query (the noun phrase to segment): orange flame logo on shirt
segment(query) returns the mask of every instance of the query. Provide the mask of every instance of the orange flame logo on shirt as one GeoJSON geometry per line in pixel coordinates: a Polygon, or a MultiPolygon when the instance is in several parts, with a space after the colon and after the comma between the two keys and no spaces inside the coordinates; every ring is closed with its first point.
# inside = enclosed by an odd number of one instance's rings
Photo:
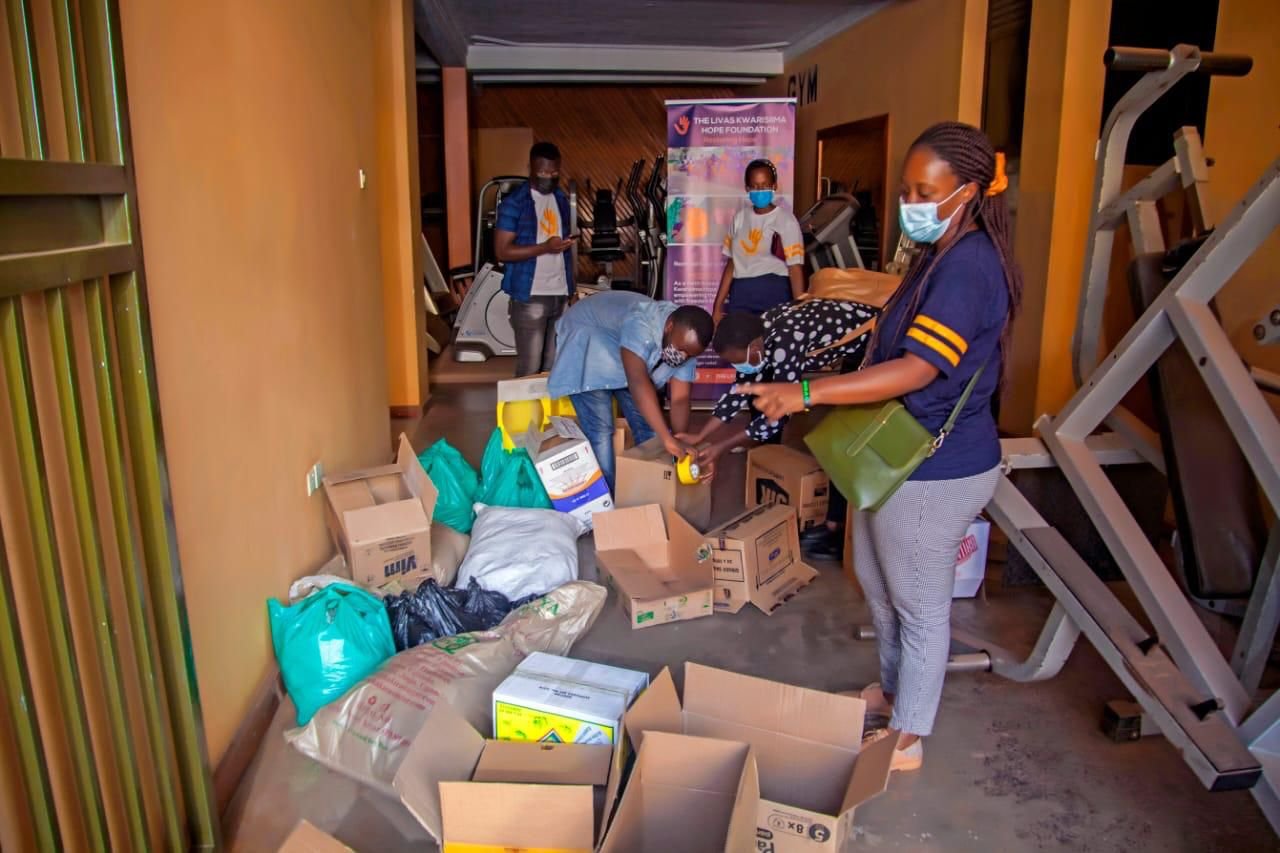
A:
{"type": "Polygon", "coordinates": [[[762,229],[754,228],[750,230],[747,239],[738,241],[747,255],[752,255],[756,254],[763,236],[762,229]]]}
{"type": "Polygon", "coordinates": [[[682,136],[688,133],[690,126],[690,122],[688,116],[682,114],[675,122],[673,126],[677,134],[682,135],[682,136]]]}
{"type": "Polygon", "coordinates": [[[541,217],[540,226],[541,232],[549,238],[558,235],[559,231],[558,217],[552,208],[547,208],[541,217]]]}

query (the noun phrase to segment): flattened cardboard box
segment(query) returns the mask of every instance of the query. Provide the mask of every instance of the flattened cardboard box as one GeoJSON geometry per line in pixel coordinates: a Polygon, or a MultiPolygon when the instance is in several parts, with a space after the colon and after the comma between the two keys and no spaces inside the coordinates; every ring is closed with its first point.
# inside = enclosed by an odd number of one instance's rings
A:
{"type": "Polygon", "coordinates": [[[713,615],[714,576],[702,535],[672,508],[651,505],[619,509],[595,515],[595,540],[598,567],[607,585],[612,586],[633,630],[672,622],[713,615]]]}
{"type": "Polygon", "coordinates": [[[392,782],[404,805],[442,847],[442,853],[523,850],[589,853],[602,837],[619,786],[626,755],[625,737],[613,746],[574,744],[545,744],[486,740],[450,704],[438,702],[414,739],[392,782]]]}
{"type": "Polygon", "coordinates": [[[494,737],[501,741],[535,741],[539,742],[613,744],[619,731],[623,715],[633,700],[649,684],[647,673],[541,652],[533,652],[518,664],[514,672],[494,690],[492,701],[494,737]]]}
{"type": "Polygon", "coordinates": [[[778,503],[791,505],[796,509],[800,528],[804,530],[825,522],[829,504],[830,479],[810,454],[781,445],[765,445],[751,450],[748,454],[745,503],[748,507],[778,503]]]}
{"type": "Polygon", "coordinates": [[[407,437],[400,434],[396,463],[327,477],[323,481],[326,498],[326,518],[335,545],[345,558],[355,581],[374,587],[397,580],[409,589],[431,574],[431,522],[438,495],[437,490],[418,460],[407,437]]]}
{"type": "Polygon", "coordinates": [[[616,459],[615,494],[615,507],[624,508],[654,504],[673,509],[698,530],[703,531],[710,525],[711,511],[711,482],[686,485],[680,483],[676,471],[676,461],[656,437],[618,454],[616,459]]]}
{"type": "Polygon", "coordinates": [[[601,853],[735,853],[755,850],[755,817],[759,808],[759,781],[754,750],[746,743],[654,732],[645,737],[621,802],[600,849],[601,853]]]}
{"type": "Polygon", "coordinates": [[[749,602],[769,615],[817,577],[818,572],[802,561],[795,509],[786,505],[776,504],[751,509],[706,535],[706,546],[710,553],[716,584],[714,608],[717,612],[736,613],[749,602]]]}
{"type": "Polygon", "coordinates": [[[759,768],[761,796],[757,822],[757,850],[772,853],[836,853],[853,833],[856,807],[886,790],[895,742],[887,737],[862,748],[861,737],[866,705],[861,699],[805,689],[686,662],[683,705],[668,669],[663,671],[633,705],[623,721],[627,734],[643,748],[652,732],[672,732],[746,742],[753,746],[759,768]]]}

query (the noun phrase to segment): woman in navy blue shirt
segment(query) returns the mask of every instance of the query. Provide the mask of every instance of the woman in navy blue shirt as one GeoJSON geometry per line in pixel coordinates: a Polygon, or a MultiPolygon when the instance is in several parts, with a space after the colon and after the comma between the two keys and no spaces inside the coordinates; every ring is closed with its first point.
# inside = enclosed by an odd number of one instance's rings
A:
{"type": "Polygon", "coordinates": [[[981,130],[958,122],[943,122],[928,129],[912,144],[903,166],[899,219],[904,234],[924,247],[880,318],[862,371],[810,382],[808,401],[799,383],[745,384],[734,390],[756,395],[754,406],[774,420],[814,405],[860,404],[899,398],[924,427],[937,434],[976,371],[983,372],[947,440],[877,512],[857,512],[854,523],[855,569],[871,609],[879,647],[881,682],[862,691],[870,712],[891,715],[887,735],[899,738],[893,766],[904,770],[919,768],[924,755],[920,738],[931,733],[940,697],[950,645],[949,617],[957,551],[970,523],[992,498],[999,476],[1000,449],[991,401],[999,391],[1009,343],[1011,320],[1020,298],[1021,278],[1013,257],[1002,160],[981,130]]]}

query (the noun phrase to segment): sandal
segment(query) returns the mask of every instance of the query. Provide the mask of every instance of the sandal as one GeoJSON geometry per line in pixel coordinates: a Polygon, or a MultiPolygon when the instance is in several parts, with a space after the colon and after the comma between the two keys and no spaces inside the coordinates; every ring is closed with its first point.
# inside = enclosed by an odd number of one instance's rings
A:
{"type": "MultiPolygon", "coordinates": [[[[906,748],[895,748],[890,767],[890,772],[899,771],[908,772],[918,770],[923,766],[923,741],[919,739],[906,748]]],[[[864,747],[869,744],[889,736],[889,729],[881,729],[865,734],[862,742],[864,747]]]]}

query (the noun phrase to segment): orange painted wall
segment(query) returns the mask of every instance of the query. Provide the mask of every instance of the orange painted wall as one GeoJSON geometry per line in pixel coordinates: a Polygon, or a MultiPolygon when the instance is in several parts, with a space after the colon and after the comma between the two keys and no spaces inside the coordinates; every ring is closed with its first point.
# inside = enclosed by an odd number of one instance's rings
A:
{"type": "Polygon", "coordinates": [[[305,496],[305,472],[318,459],[330,472],[382,461],[389,454],[379,197],[378,109],[374,65],[390,60],[376,51],[377,4],[274,0],[268,3],[182,3],[169,0],[120,0],[123,42],[160,398],[184,584],[210,758],[219,760],[272,656],[263,601],[286,594],[290,580],[315,568],[332,553],[322,518],[323,495],[305,496]],[[360,169],[368,173],[370,189],[359,188],[360,169]]]}
{"type": "Polygon", "coordinates": [[[416,414],[428,399],[428,366],[425,333],[425,302],[422,287],[423,269],[416,84],[414,64],[414,19],[410,0],[376,0],[365,5],[374,16],[374,82],[378,154],[376,179],[371,188],[377,193],[380,210],[383,297],[389,404],[397,413],[416,414]]]}
{"type": "Polygon", "coordinates": [[[822,129],[884,114],[889,115],[889,173],[883,209],[890,212],[890,244],[897,244],[896,201],[898,178],[908,145],[922,130],[936,122],[953,118],[979,124],[981,115],[987,0],[898,0],[785,64],[784,74],[761,89],[769,95],[785,96],[788,76],[818,65],[819,87],[817,102],[800,105],[797,112],[796,203],[802,209],[813,203],[816,188],[817,132],[822,129]]]}
{"type": "MultiPolygon", "coordinates": [[[[1215,51],[1249,54],[1255,60],[1252,72],[1246,78],[1214,78],[1211,83],[1204,141],[1207,155],[1216,159],[1209,175],[1214,214],[1219,222],[1280,154],[1280,15],[1273,0],[1220,0],[1215,51]]],[[[1263,314],[1280,304],[1280,232],[1273,232],[1258,252],[1254,253],[1218,296],[1217,303],[1225,329],[1247,362],[1280,372],[1280,346],[1263,347],[1254,343],[1250,330],[1263,314]]]]}

